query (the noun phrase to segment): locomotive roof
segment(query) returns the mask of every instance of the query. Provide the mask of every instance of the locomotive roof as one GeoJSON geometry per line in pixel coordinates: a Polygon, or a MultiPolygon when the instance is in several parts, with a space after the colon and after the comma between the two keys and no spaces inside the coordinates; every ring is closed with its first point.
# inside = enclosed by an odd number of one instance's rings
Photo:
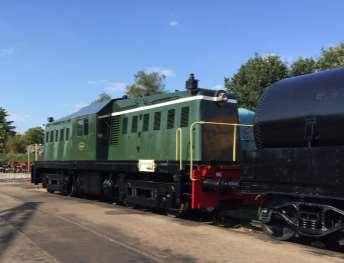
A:
{"type": "MultiPolygon", "coordinates": [[[[176,90],[175,92],[169,93],[158,94],[149,96],[139,97],[122,100],[117,100],[116,103],[116,110],[131,108],[155,104],[168,101],[186,97],[190,97],[196,95],[196,94],[192,94],[188,91],[180,91],[176,90]]],[[[215,96],[216,90],[202,89],[197,89],[197,95],[214,96],[215,96]]]]}
{"type": "Polygon", "coordinates": [[[66,116],[58,119],[51,123],[53,123],[54,124],[76,118],[92,114],[96,114],[112,101],[113,100],[108,100],[103,102],[97,103],[91,103],[90,105],[83,107],[78,111],[69,115],[66,116]]]}
{"type": "MultiPolygon", "coordinates": [[[[138,107],[147,105],[151,105],[159,103],[173,100],[181,98],[195,96],[188,91],[180,91],[176,90],[176,92],[159,94],[148,96],[133,98],[118,98],[99,103],[93,103],[80,109],[79,111],[56,120],[53,122],[46,125],[55,124],[84,116],[90,115],[92,114],[96,114],[102,111],[109,104],[113,103],[113,110],[119,111],[120,110],[130,109],[138,107]]],[[[197,89],[197,95],[215,96],[216,90],[202,89],[197,89]]]]}

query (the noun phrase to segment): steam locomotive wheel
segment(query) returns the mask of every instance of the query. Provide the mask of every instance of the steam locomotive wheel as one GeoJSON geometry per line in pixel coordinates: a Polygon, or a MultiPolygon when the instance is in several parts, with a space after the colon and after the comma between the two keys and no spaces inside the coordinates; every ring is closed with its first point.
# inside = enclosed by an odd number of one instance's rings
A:
{"type": "Polygon", "coordinates": [[[265,232],[266,233],[273,239],[281,241],[287,241],[292,239],[295,235],[295,231],[291,229],[288,225],[278,222],[270,222],[269,224],[265,224],[265,223],[262,225],[264,233],[265,232]]]}

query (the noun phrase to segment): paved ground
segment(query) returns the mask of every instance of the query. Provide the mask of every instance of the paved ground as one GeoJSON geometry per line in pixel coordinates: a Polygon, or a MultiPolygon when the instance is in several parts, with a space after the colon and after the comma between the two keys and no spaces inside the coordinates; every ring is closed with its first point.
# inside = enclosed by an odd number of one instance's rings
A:
{"type": "Polygon", "coordinates": [[[0,171],[0,182],[16,182],[21,180],[25,180],[29,181],[30,179],[30,174],[26,173],[1,173],[0,171]]]}
{"type": "Polygon", "coordinates": [[[86,200],[49,194],[38,188],[31,186],[28,182],[19,183],[0,183],[0,262],[154,262],[290,262],[297,263],[310,262],[344,262],[344,254],[314,248],[297,244],[272,242],[259,232],[213,226],[205,223],[177,219],[173,217],[164,216],[90,200],[86,200]]]}

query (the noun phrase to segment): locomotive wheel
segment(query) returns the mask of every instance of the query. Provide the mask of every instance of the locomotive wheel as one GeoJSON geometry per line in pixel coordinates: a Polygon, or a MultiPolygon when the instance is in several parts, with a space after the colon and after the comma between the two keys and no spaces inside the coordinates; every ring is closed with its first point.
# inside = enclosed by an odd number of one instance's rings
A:
{"type": "Polygon", "coordinates": [[[72,183],[69,177],[65,177],[64,179],[62,188],[61,193],[63,195],[70,195],[72,190],[72,183]]]}
{"type": "Polygon", "coordinates": [[[102,185],[102,189],[105,200],[109,202],[113,202],[117,200],[118,198],[118,187],[116,183],[116,179],[110,176],[103,181],[102,185]]]}
{"type": "Polygon", "coordinates": [[[70,196],[73,196],[71,197],[76,196],[77,196],[78,192],[78,188],[77,187],[76,182],[72,182],[71,187],[70,196]]]}
{"type": "Polygon", "coordinates": [[[343,245],[340,244],[343,239],[343,237],[339,234],[343,234],[337,232],[327,237],[323,240],[325,244],[327,249],[329,249],[339,251],[343,251],[343,245]]]}
{"type": "Polygon", "coordinates": [[[270,222],[269,224],[265,224],[265,223],[262,224],[263,230],[266,234],[270,236],[272,239],[282,241],[287,241],[292,239],[295,235],[295,231],[293,230],[287,225],[283,223],[277,222],[270,222]]]}

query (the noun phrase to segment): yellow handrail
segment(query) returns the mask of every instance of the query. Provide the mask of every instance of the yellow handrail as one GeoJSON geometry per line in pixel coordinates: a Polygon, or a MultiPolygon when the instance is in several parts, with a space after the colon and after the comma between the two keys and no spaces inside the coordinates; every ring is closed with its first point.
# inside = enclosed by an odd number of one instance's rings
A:
{"type": "Polygon", "coordinates": [[[246,124],[230,123],[214,122],[200,121],[196,121],[191,124],[189,129],[190,149],[190,181],[194,181],[198,179],[194,179],[192,175],[193,167],[193,127],[196,125],[215,125],[230,126],[234,127],[233,137],[233,141],[232,160],[236,161],[237,138],[237,127],[251,127],[254,125],[246,124]]]}
{"type": "Polygon", "coordinates": [[[182,141],[183,137],[182,130],[181,128],[177,128],[176,131],[176,161],[180,160],[179,161],[179,169],[181,170],[183,169],[182,164],[182,141]]]}

